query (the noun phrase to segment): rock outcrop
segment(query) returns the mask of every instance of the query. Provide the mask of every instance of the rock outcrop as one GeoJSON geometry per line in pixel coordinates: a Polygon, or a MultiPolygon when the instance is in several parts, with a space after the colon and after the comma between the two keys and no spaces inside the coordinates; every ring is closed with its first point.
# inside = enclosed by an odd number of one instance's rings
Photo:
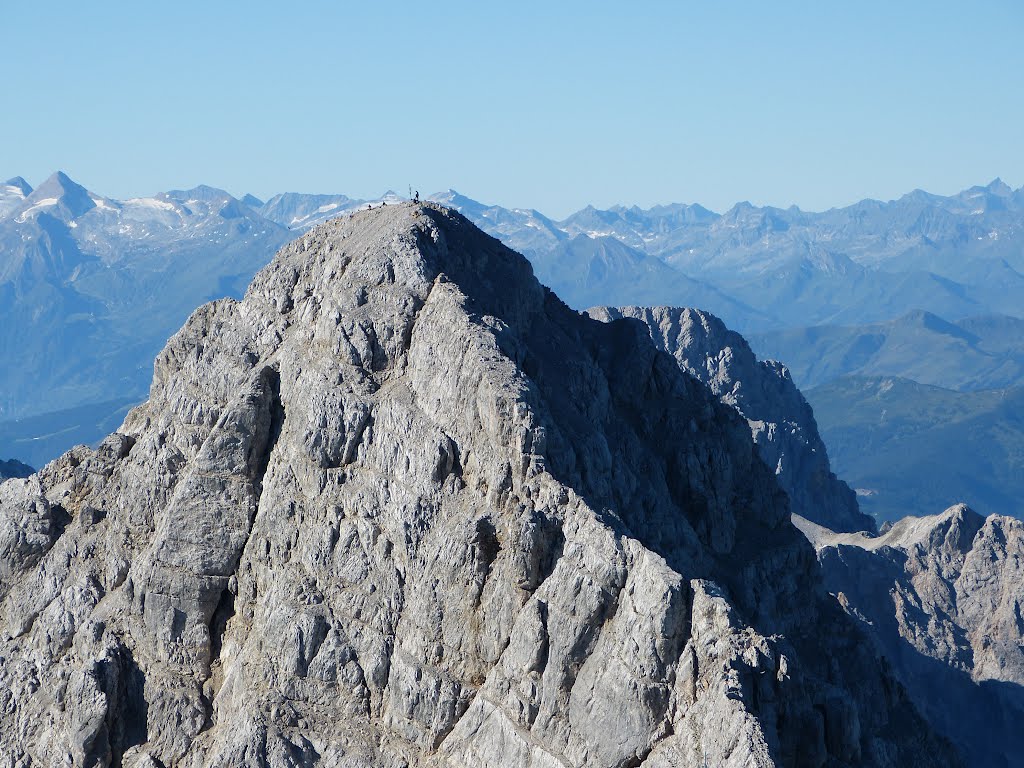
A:
{"type": "Polygon", "coordinates": [[[986,519],[961,504],[932,517],[902,519],[881,535],[838,534],[800,522],[818,549],[827,586],[851,615],[862,621],[931,722],[959,745],[971,765],[978,768],[1019,766],[1024,752],[1024,601],[1024,523],[1014,518],[993,516],[986,519]]]}
{"type": "Polygon", "coordinates": [[[635,319],[645,324],[656,346],[672,355],[683,370],[706,384],[717,397],[737,410],[747,421],[762,458],[775,472],[779,483],[789,496],[793,513],[836,531],[876,531],[873,518],[860,512],[854,492],[831,472],[826,449],[819,435],[812,410],[793,382],[785,366],[773,360],[759,361],[743,337],[727,328],[718,317],[697,309],[669,307],[597,307],[587,311],[590,316],[603,321],[625,318],[635,319]]]}
{"type": "Polygon", "coordinates": [[[823,588],[813,549],[791,523],[788,499],[753,446],[747,423],[657,349],[636,322],[598,323],[569,309],[534,279],[527,262],[450,210],[408,203],[364,212],[315,228],[287,247],[254,280],[243,301],[220,300],[199,309],[157,358],[150,395],[98,449],[76,448],[28,479],[0,484],[0,659],[0,766],[195,766],[552,766],[947,766],[959,764],[950,746],[930,730],[851,620],[823,588]]]}

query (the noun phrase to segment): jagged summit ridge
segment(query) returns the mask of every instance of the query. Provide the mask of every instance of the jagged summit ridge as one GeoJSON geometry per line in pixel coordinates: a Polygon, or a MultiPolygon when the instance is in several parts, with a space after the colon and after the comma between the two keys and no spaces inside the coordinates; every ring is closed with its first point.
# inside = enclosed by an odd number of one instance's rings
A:
{"type": "Polygon", "coordinates": [[[448,209],[405,203],[366,211],[315,228],[284,249],[254,280],[242,302],[219,301],[200,308],[157,358],[150,396],[98,450],[76,449],[31,478],[0,485],[3,559],[0,648],[6,715],[0,723],[0,752],[11,762],[46,766],[65,757],[80,765],[611,766],[738,765],[953,765],[956,759],[928,731],[820,584],[811,547],[790,523],[787,498],[755,451],[747,424],[655,346],[636,323],[600,323],[576,314],[534,280],[529,263],[448,209]]]}

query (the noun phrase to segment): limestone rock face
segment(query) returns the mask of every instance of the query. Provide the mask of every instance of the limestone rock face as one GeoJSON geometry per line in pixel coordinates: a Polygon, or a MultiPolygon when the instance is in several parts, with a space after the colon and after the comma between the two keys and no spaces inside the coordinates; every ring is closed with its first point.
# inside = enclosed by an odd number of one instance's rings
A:
{"type": "Polygon", "coordinates": [[[823,588],[813,549],[791,523],[787,498],[753,446],[747,424],[654,346],[637,323],[599,323],[571,311],[534,279],[527,261],[438,205],[391,205],[323,224],[284,249],[254,280],[243,302],[218,301],[199,309],[157,358],[150,397],[96,451],[78,447],[30,478],[0,484],[0,766],[226,766],[502,766],[943,766],[959,764],[950,746],[927,727],[855,625],[823,588]]]}
{"type": "Polygon", "coordinates": [[[785,366],[775,361],[759,361],[743,337],[727,328],[718,317],[697,309],[669,307],[597,307],[587,311],[590,316],[606,322],[623,318],[632,318],[645,324],[656,346],[672,355],[683,370],[706,384],[717,397],[737,410],[747,421],[762,458],[775,471],[779,484],[788,493],[793,513],[836,531],[875,531],[874,519],[860,512],[854,492],[831,472],[826,449],[818,433],[812,410],[793,382],[785,366]]]}
{"type": "Polygon", "coordinates": [[[882,535],[836,534],[801,522],[817,547],[827,586],[852,615],[862,620],[931,722],[959,745],[972,766],[1010,766],[1019,764],[1024,751],[1024,622],[1024,523],[1014,518],[993,516],[986,519],[961,504],[932,517],[902,519],[882,535]]]}

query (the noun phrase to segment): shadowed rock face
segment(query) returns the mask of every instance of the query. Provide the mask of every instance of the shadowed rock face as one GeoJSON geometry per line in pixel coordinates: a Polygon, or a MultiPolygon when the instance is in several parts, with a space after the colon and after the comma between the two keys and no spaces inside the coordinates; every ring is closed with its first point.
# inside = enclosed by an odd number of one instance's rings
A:
{"type": "Polygon", "coordinates": [[[827,586],[852,615],[862,620],[928,718],[959,745],[972,766],[1010,766],[1019,764],[1024,751],[1024,640],[1024,523],[1014,518],[993,516],[986,519],[960,504],[936,516],[902,519],[879,537],[857,534],[836,534],[802,523],[817,547],[827,586]]]}
{"type": "Polygon", "coordinates": [[[599,323],[570,310],[534,280],[528,263],[446,208],[408,203],[365,212],[315,228],[285,249],[255,278],[243,302],[221,301],[200,308],[157,358],[150,396],[98,450],[75,449],[30,478],[0,484],[0,585],[0,764],[108,766],[678,766],[941,766],[957,764],[951,749],[931,733],[846,615],[823,590],[812,547],[791,524],[787,497],[754,448],[747,423],[654,346],[636,323],[599,323]]]}
{"type": "Polygon", "coordinates": [[[9,460],[0,460],[0,482],[10,478],[23,478],[29,476],[35,472],[31,467],[15,459],[9,460]]]}
{"type": "Polygon", "coordinates": [[[656,346],[672,355],[683,370],[705,383],[718,398],[738,411],[747,421],[762,459],[775,471],[779,485],[787,492],[793,513],[836,531],[875,531],[874,519],[860,512],[854,492],[831,472],[826,449],[818,433],[812,410],[793,382],[785,366],[775,361],[759,361],[741,335],[729,330],[716,316],[697,309],[666,307],[599,307],[587,311],[590,316],[606,322],[624,318],[639,320],[646,326],[656,346]]]}

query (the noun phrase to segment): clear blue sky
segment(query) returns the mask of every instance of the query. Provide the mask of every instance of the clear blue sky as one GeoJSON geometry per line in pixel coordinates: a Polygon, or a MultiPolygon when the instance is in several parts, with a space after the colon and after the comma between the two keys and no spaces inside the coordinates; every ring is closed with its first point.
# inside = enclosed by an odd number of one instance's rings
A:
{"type": "Polygon", "coordinates": [[[480,200],[562,215],[588,204],[698,202],[721,211],[739,200],[820,210],[866,197],[889,199],[917,187],[944,194],[1000,176],[1014,187],[1024,184],[1024,7],[1020,0],[861,2],[512,2],[202,2],[4,3],[0,11],[0,45],[5,63],[0,89],[0,178],[21,174],[35,185],[58,167],[102,195],[125,197],[205,183],[265,197],[279,191],[336,192],[365,197],[411,185],[426,193],[451,187],[480,200]]]}

